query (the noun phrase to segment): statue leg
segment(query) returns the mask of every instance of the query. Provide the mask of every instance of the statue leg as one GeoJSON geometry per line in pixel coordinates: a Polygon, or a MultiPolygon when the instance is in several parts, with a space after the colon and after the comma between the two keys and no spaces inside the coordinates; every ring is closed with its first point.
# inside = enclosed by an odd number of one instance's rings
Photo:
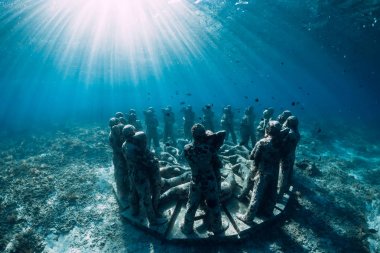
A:
{"type": "Polygon", "coordinates": [[[186,207],[186,211],[183,224],[181,226],[181,231],[185,234],[189,234],[193,232],[194,218],[196,212],[200,203],[202,197],[201,195],[201,191],[199,187],[193,183],[190,186],[189,196],[188,201],[186,207]]]}

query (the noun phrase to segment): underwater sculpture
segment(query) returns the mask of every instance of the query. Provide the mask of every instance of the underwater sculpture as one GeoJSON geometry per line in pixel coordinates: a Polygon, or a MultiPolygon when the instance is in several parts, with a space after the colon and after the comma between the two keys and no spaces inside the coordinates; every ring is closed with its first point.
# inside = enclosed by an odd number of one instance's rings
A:
{"type": "Polygon", "coordinates": [[[133,126],[134,126],[137,131],[141,131],[142,130],[142,126],[141,121],[137,119],[137,115],[135,110],[134,109],[130,109],[127,115],[127,124],[129,124],[133,126]]]}
{"type": "Polygon", "coordinates": [[[116,118],[118,119],[119,123],[123,124],[123,125],[127,124],[127,121],[126,121],[124,113],[120,112],[116,112],[115,115],[116,118]]]}
{"type": "Polygon", "coordinates": [[[250,140],[251,142],[252,147],[254,147],[256,140],[254,124],[254,118],[255,118],[253,106],[250,106],[245,109],[243,118],[242,119],[240,123],[240,134],[241,138],[240,145],[244,145],[247,149],[250,140]]]}
{"type": "Polygon", "coordinates": [[[202,125],[208,130],[214,131],[215,130],[214,123],[214,112],[212,109],[212,105],[208,104],[202,108],[203,116],[202,121],[202,125]]]}
{"type": "Polygon", "coordinates": [[[221,123],[222,130],[226,131],[226,139],[227,141],[230,134],[231,134],[232,141],[235,145],[237,143],[236,136],[234,129],[234,116],[231,105],[227,105],[229,106],[224,107],[222,116],[221,123]]]}
{"type": "Polygon", "coordinates": [[[288,191],[292,181],[293,174],[293,170],[295,159],[295,153],[297,145],[300,139],[300,135],[298,129],[298,118],[295,116],[289,116],[286,120],[283,127],[289,130],[283,139],[283,144],[280,162],[279,188],[278,198],[281,198],[284,193],[288,191]]]}
{"type": "Polygon", "coordinates": [[[245,213],[241,213],[237,214],[237,218],[248,224],[252,224],[254,218],[260,206],[265,208],[265,210],[261,210],[267,215],[272,215],[276,203],[277,183],[278,174],[280,157],[281,141],[280,137],[281,125],[278,121],[269,121],[266,130],[266,137],[258,141],[255,146],[250,155],[250,159],[253,160],[253,167],[256,172],[254,178],[254,183],[253,190],[248,209],[245,213]]]}
{"type": "MultiPolygon", "coordinates": [[[[251,233],[261,228],[282,216],[283,211],[287,204],[292,188],[277,196],[278,170],[279,163],[270,184],[275,186],[265,193],[264,201],[258,204],[258,216],[252,214],[249,220],[245,220],[243,216],[250,213],[250,207],[246,200],[256,198],[255,187],[260,185],[256,178],[259,174],[249,150],[243,145],[232,146],[228,143],[224,143],[225,131],[214,133],[200,126],[197,136],[190,145],[185,139],[178,139],[178,148],[162,142],[163,152],[153,154],[146,145],[147,139],[146,135],[142,132],[135,136],[137,131],[133,126],[128,125],[121,129],[124,142],[122,147],[129,169],[128,175],[131,192],[128,205],[123,205],[123,201],[116,188],[114,191],[121,208],[123,217],[133,224],[165,240],[176,241],[221,240],[216,238],[236,240],[247,237],[251,233]],[[206,148],[200,152],[189,152],[189,148],[195,143],[206,148]],[[207,170],[207,173],[202,173],[205,177],[202,183],[201,177],[197,176],[197,170],[207,170]],[[199,191],[195,194],[191,194],[194,188],[199,191]],[[133,175],[133,171],[145,172],[133,175]],[[207,182],[206,187],[201,188],[203,183],[207,182]]],[[[285,154],[281,147],[285,147],[289,127],[282,126],[278,123],[280,131],[275,139],[280,143],[279,159],[283,159],[285,154]]],[[[114,125],[119,123],[119,119],[115,118],[109,121],[114,125]]],[[[267,122],[268,132],[272,125],[267,122]]],[[[195,123],[194,128],[202,125],[195,123]]],[[[270,138],[269,133],[265,138],[270,138]]]]}
{"type": "Polygon", "coordinates": [[[265,134],[265,130],[267,125],[271,119],[273,115],[274,111],[274,110],[271,106],[263,111],[263,117],[259,123],[256,130],[256,140],[259,140],[263,138],[265,134]]]}
{"type": "Polygon", "coordinates": [[[114,117],[109,120],[109,126],[111,129],[109,135],[109,143],[111,147],[113,152],[113,156],[114,174],[116,185],[117,191],[123,201],[127,201],[129,190],[127,178],[128,177],[127,170],[127,165],[122,152],[122,146],[124,139],[122,132],[124,125],[120,123],[119,118],[114,117]]]}
{"type": "Polygon", "coordinates": [[[163,118],[164,124],[163,141],[164,143],[171,142],[169,143],[175,144],[176,140],[175,142],[174,130],[173,129],[175,121],[175,116],[173,111],[172,110],[171,106],[167,106],[166,108],[162,108],[163,118]]]}
{"type": "Polygon", "coordinates": [[[145,133],[140,131],[135,133],[129,142],[126,142],[123,151],[128,164],[131,186],[131,193],[130,202],[133,215],[137,216],[141,211],[145,211],[145,212],[150,224],[155,225],[165,223],[167,219],[161,216],[158,210],[158,204],[161,188],[161,181],[158,163],[154,156],[147,148],[147,138],[145,133]]]}
{"type": "Polygon", "coordinates": [[[222,224],[220,201],[220,172],[215,171],[220,169],[220,163],[216,153],[224,141],[225,136],[225,132],[219,132],[215,134],[206,134],[206,130],[202,124],[195,124],[192,128],[193,142],[185,146],[185,157],[189,164],[191,169],[191,179],[189,195],[183,224],[180,226],[183,233],[188,234],[193,233],[194,217],[197,210],[202,201],[205,201],[207,208],[207,222],[214,234],[218,234],[227,229],[228,224],[222,224]]]}
{"type": "Polygon", "coordinates": [[[292,115],[291,111],[287,110],[283,111],[279,116],[278,114],[277,121],[282,125],[283,125],[287,119],[288,117],[292,116],[292,115]]]}
{"type": "Polygon", "coordinates": [[[151,146],[151,142],[153,141],[153,145],[155,149],[159,149],[160,148],[159,143],[157,128],[159,124],[159,123],[156,117],[155,112],[153,107],[149,107],[148,110],[144,111],[145,121],[146,126],[147,144],[148,148],[152,147],[151,146]]]}
{"type": "Polygon", "coordinates": [[[191,133],[191,129],[194,124],[195,120],[195,114],[192,109],[192,107],[191,105],[187,105],[187,106],[181,109],[181,111],[183,114],[184,125],[183,126],[184,133],[184,137],[189,140],[191,140],[192,136],[191,133]]]}

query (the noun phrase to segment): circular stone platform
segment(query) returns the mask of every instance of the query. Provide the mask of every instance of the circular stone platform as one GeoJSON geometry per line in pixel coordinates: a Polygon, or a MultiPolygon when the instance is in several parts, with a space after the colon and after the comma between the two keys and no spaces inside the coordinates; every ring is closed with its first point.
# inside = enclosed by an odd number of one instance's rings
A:
{"type": "Polygon", "coordinates": [[[165,206],[161,210],[168,219],[167,223],[157,226],[151,226],[146,218],[132,216],[128,204],[122,202],[117,195],[115,188],[113,190],[121,211],[121,215],[125,220],[138,228],[163,240],[173,242],[192,242],[235,241],[243,240],[256,232],[274,224],[282,218],[288,205],[290,198],[292,195],[293,187],[290,187],[289,193],[284,195],[282,199],[277,203],[273,212],[273,216],[268,218],[260,217],[256,217],[252,226],[248,225],[236,218],[236,213],[246,211],[249,200],[243,201],[236,198],[242,187],[242,180],[239,175],[234,174],[235,180],[237,184],[234,194],[230,199],[222,203],[222,219],[229,222],[229,227],[224,233],[216,236],[202,227],[202,219],[205,215],[203,211],[198,209],[195,216],[194,229],[194,233],[187,235],[183,234],[180,229],[180,225],[183,221],[185,212],[186,202],[182,200],[176,201],[169,203],[165,206]]]}

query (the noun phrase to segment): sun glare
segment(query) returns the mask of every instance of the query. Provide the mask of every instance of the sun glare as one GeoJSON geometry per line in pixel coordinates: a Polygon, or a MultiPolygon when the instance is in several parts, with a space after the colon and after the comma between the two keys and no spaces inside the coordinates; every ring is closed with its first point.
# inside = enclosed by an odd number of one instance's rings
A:
{"type": "Polygon", "coordinates": [[[68,75],[75,69],[79,69],[89,82],[94,74],[100,71],[114,81],[125,75],[137,82],[142,76],[152,75],[156,78],[160,78],[162,69],[173,64],[191,64],[192,59],[203,57],[202,53],[205,37],[199,30],[199,23],[193,19],[200,14],[191,3],[181,0],[168,1],[158,0],[52,0],[44,3],[39,9],[40,15],[38,31],[51,42],[45,50],[56,57],[57,64],[63,68],[68,75]]]}

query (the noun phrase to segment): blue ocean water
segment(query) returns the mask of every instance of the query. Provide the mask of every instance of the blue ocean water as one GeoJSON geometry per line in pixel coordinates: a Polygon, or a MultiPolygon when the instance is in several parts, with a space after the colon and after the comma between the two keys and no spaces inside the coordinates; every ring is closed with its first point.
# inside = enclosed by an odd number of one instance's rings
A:
{"type": "MultiPolygon", "coordinates": [[[[96,122],[102,126],[107,125],[109,117],[116,112],[135,108],[142,120],[142,111],[150,106],[160,108],[170,104],[178,114],[182,106],[189,104],[193,106],[197,117],[201,117],[201,108],[206,104],[212,104],[219,118],[224,105],[231,104],[234,108],[236,117],[240,118],[246,106],[254,105],[258,120],[263,109],[269,106],[275,107],[277,114],[287,108],[300,118],[301,124],[321,127],[323,131],[335,131],[335,135],[344,135],[360,127],[367,136],[360,136],[372,140],[374,157],[366,157],[366,153],[351,152],[346,146],[335,147],[341,154],[353,159],[367,159],[372,168],[378,171],[380,109],[379,105],[380,83],[380,0],[361,1],[357,0],[332,1],[252,0],[245,1],[187,0],[0,0],[0,131],[10,135],[36,128],[45,128],[70,122],[96,122]]],[[[379,229],[378,199],[368,203],[368,223],[379,229]]],[[[363,181],[362,172],[353,170],[347,172],[363,181]]],[[[372,246],[375,251],[380,246],[372,246]]]]}
{"type": "Polygon", "coordinates": [[[65,121],[69,118],[78,119],[105,119],[114,111],[132,107],[141,110],[149,106],[161,107],[169,104],[179,109],[184,102],[199,108],[211,102],[217,108],[229,103],[238,109],[253,104],[258,112],[269,105],[279,109],[288,107],[305,119],[329,118],[349,121],[346,123],[375,125],[379,123],[379,30],[379,1],[304,1],[300,3],[295,1],[162,1],[106,1],[48,1],[8,0],[0,2],[1,13],[0,64],[1,101],[0,114],[2,125],[19,126],[21,122],[40,124],[45,121],[65,121]]]}

